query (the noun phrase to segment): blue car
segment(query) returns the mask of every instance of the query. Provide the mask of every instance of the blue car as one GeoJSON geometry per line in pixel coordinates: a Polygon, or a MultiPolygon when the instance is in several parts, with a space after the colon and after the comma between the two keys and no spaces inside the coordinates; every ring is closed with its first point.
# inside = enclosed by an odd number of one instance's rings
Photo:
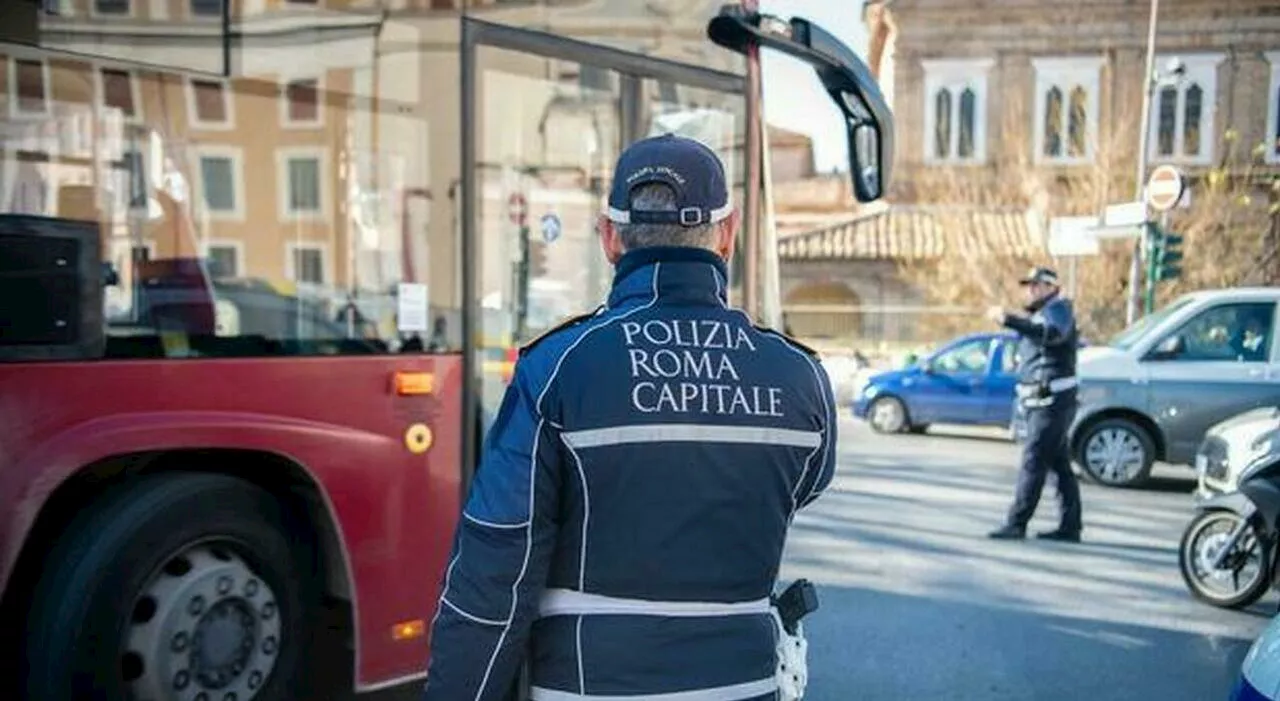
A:
{"type": "Polygon", "coordinates": [[[853,415],[869,422],[873,429],[880,433],[923,432],[930,424],[939,423],[1009,427],[1013,418],[1016,378],[1014,374],[1017,339],[1012,332],[989,332],[966,335],[949,342],[935,352],[905,368],[882,373],[871,377],[856,395],[853,404],[853,415]]]}
{"type": "Polygon", "coordinates": [[[1244,660],[1236,683],[1229,696],[1230,701],[1275,701],[1280,698],[1280,617],[1276,617],[1253,643],[1244,660]]]}

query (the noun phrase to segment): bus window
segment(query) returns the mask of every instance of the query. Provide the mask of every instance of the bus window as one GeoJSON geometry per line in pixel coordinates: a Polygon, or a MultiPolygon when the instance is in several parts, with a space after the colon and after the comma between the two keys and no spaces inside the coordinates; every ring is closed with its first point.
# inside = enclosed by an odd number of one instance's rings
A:
{"type": "Polygon", "coordinates": [[[23,214],[97,222],[101,228],[103,264],[112,272],[103,294],[107,358],[335,355],[452,351],[460,345],[455,279],[430,279],[454,251],[454,227],[434,225],[426,142],[429,132],[424,119],[389,95],[376,104],[357,99],[354,67],[319,68],[311,74],[215,79],[134,68],[107,68],[72,58],[21,59],[0,56],[0,62],[30,64],[30,80],[67,81],[41,88],[42,104],[12,122],[0,140],[0,214],[23,214]],[[111,99],[99,106],[87,92],[80,101],[71,83],[93,85],[96,81],[111,88],[111,99]]]}

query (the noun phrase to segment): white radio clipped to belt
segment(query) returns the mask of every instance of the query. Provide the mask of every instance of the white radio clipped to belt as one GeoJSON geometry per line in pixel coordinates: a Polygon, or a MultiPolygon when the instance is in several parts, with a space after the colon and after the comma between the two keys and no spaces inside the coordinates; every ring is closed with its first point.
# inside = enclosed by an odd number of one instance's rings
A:
{"type": "Polygon", "coordinates": [[[798,701],[803,698],[808,679],[807,664],[807,644],[801,619],[819,608],[815,587],[806,580],[802,579],[794,582],[781,593],[771,598],[771,614],[778,632],[776,648],[778,658],[776,672],[780,701],[798,701]]]}

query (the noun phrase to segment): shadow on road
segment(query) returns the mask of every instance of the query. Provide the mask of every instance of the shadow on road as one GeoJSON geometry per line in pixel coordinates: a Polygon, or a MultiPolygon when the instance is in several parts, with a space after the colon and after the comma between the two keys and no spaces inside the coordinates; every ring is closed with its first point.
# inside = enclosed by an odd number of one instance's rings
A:
{"type": "Polygon", "coordinates": [[[952,440],[994,444],[999,445],[1013,445],[1006,431],[986,427],[976,428],[953,425],[932,425],[924,434],[902,434],[890,437],[893,439],[905,441],[918,440],[926,440],[931,437],[952,440]]]}
{"type": "Polygon", "coordinates": [[[898,701],[902,699],[945,699],[949,701],[1066,700],[1122,701],[1140,698],[1225,699],[1250,641],[1242,639],[1217,638],[1160,629],[916,597],[865,589],[821,586],[821,609],[806,621],[810,647],[808,701],[898,701]],[[849,616],[829,615],[830,611],[851,611],[849,616]]]}
{"type": "MultiPolygon", "coordinates": [[[[849,431],[837,478],[822,499],[798,517],[789,539],[784,578],[807,577],[819,585],[823,606],[807,624],[811,647],[811,701],[927,699],[989,701],[1020,699],[1059,701],[1158,698],[1168,701],[1208,701],[1225,698],[1249,644],[1275,609],[1275,596],[1244,611],[1219,610],[1193,599],[1178,573],[1177,551],[1180,534],[1192,516],[1191,481],[1159,473],[1151,489],[1115,489],[1082,482],[1086,541],[1076,544],[1028,541],[990,541],[985,533],[1002,522],[1013,495],[1018,451],[1015,445],[938,436],[883,439],[849,431]]],[[[1051,479],[1029,531],[1046,530],[1057,524],[1056,491],[1051,479]]]]}
{"type": "Polygon", "coordinates": [[[1165,493],[1171,493],[1190,494],[1196,489],[1196,481],[1192,478],[1179,478],[1164,476],[1157,476],[1152,478],[1138,489],[1142,491],[1165,493]]]}

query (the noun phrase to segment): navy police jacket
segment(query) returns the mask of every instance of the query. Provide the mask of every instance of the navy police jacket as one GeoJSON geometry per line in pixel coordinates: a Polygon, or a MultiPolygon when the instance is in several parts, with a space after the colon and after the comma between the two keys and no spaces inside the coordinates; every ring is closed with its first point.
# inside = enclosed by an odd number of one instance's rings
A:
{"type": "Polygon", "coordinates": [[[1018,375],[1021,382],[1029,384],[1048,382],[1075,376],[1078,345],[1078,335],[1071,302],[1057,294],[1040,303],[1028,308],[1032,315],[1026,318],[1010,315],[1006,316],[1004,325],[1018,333],[1021,337],[1018,350],[1018,375]]]}
{"type": "Polygon", "coordinates": [[[775,699],[775,630],[768,611],[789,524],[797,510],[814,500],[832,480],[836,454],[835,407],[828,378],[812,353],[777,333],[754,327],[746,315],[726,305],[724,263],[709,250],[654,248],[629,252],[618,264],[612,292],[602,309],[554,329],[524,349],[490,433],[462,515],[430,640],[431,657],[424,699],[428,701],[501,701],[510,691],[527,661],[534,701],[567,701],[683,693],[682,699],[775,699]]]}

